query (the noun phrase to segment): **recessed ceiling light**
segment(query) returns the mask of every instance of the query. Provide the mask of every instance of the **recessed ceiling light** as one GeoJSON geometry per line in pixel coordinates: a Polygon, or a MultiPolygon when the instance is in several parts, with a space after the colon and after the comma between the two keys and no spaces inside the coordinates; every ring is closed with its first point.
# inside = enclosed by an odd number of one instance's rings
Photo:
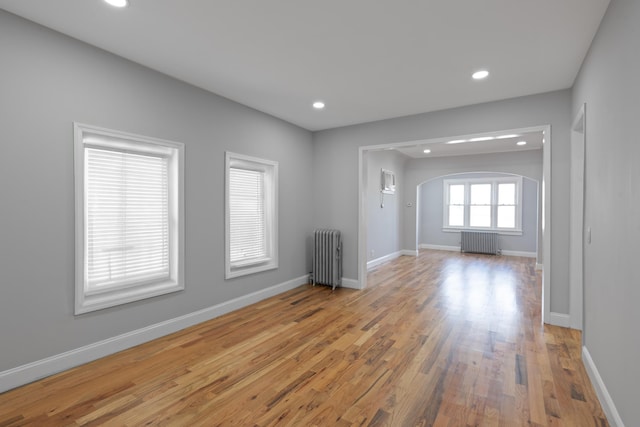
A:
{"type": "Polygon", "coordinates": [[[127,6],[128,4],[128,0],[103,0],[107,3],[115,7],[122,8],[127,6]]]}
{"type": "Polygon", "coordinates": [[[484,137],[479,137],[473,138],[468,141],[473,142],[487,141],[495,139],[495,137],[491,136],[488,136],[484,137]]]}
{"type": "Polygon", "coordinates": [[[429,149],[425,149],[422,151],[426,154],[432,153],[431,152],[431,150],[429,149]]]}
{"type": "Polygon", "coordinates": [[[508,135],[502,135],[495,138],[498,139],[502,139],[515,138],[521,136],[517,134],[510,134],[508,135]]]}
{"type": "Polygon", "coordinates": [[[446,144],[455,144],[464,143],[468,141],[464,139],[463,139],[459,140],[454,140],[446,142],[446,144]]]}
{"type": "Polygon", "coordinates": [[[477,71],[472,74],[472,78],[476,80],[480,80],[484,79],[489,76],[489,72],[486,70],[481,70],[477,71]]]}
{"type": "Polygon", "coordinates": [[[321,101],[317,101],[312,104],[314,109],[321,109],[325,108],[325,103],[321,101]]]}
{"type": "Polygon", "coordinates": [[[518,141],[516,144],[519,146],[523,146],[527,144],[527,142],[523,140],[524,141],[518,141]]]}

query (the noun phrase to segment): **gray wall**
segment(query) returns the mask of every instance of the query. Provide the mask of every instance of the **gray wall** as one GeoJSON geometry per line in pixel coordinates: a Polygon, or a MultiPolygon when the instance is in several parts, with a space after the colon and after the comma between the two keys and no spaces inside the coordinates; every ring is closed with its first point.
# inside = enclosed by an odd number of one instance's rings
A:
{"type": "Polygon", "coordinates": [[[573,95],[573,114],[577,114],[581,105],[586,102],[585,226],[592,228],[592,243],[585,245],[584,262],[584,342],[626,426],[640,426],[640,411],[637,388],[640,383],[640,341],[638,337],[640,289],[640,274],[637,266],[640,231],[640,142],[638,136],[638,121],[640,117],[640,57],[639,53],[640,29],[640,2],[633,0],[612,0],[577,80],[573,95]]]}
{"type": "MultiPolygon", "coordinates": [[[[464,179],[508,176],[514,176],[498,173],[459,173],[429,180],[418,186],[418,243],[423,244],[460,247],[460,232],[443,232],[444,192],[443,180],[448,179],[464,179]]],[[[522,235],[508,235],[504,234],[499,236],[499,246],[501,250],[522,252],[537,253],[538,222],[538,182],[528,178],[522,178],[522,235]]]]}
{"type": "MultiPolygon", "coordinates": [[[[345,237],[344,248],[344,269],[345,277],[356,279],[358,275],[357,261],[358,217],[358,166],[359,146],[365,146],[504,130],[550,124],[552,128],[551,173],[553,178],[551,192],[551,246],[552,250],[551,269],[551,312],[569,313],[569,277],[568,267],[569,245],[568,221],[569,201],[570,128],[571,116],[571,91],[560,91],[387,120],[323,131],[314,134],[314,223],[342,229],[345,237]],[[327,177],[323,182],[320,176],[327,177]]],[[[416,192],[406,191],[404,203],[404,230],[403,249],[416,249],[416,192]],[[407,202],[412,204],[411,208],[406,207],[407,202]]],[[[406,188],[414,188],[425,179],[417,180],[411,176],[409,161],[404,179],[406,188]]]]}
{"type": "Polygon", "coordinates": [[[402,250],[402,204],[404,190],[404,165],[407,157],[395,151],[372,151],[368,153],[367,174],[367,260],[377,259],[397,252],[402,250]],[[381,172],[383,168],[394,172],[396,177],[396,194],[383,194],[384,207],[381,207],[381,172]]]}
{"type": "Polygon", "coordinates": [[[127,61],[4,12],[0,10],[0,43],[2,78],[0,82],[0,199],[0,334],[1,340],[0,371],[8,369],[214,305],[307,274],[310,261],[305,240],[312,229],[312,136],[310,132],[127,61]],[[186,291],[73,317],[74,267],[74,238],[73,121],[182,142],[186,144],[186,291]],[[279,206],[280,269],[228,281],[224,280],[224,150],[276,160],[280,163],[279,206]]]}

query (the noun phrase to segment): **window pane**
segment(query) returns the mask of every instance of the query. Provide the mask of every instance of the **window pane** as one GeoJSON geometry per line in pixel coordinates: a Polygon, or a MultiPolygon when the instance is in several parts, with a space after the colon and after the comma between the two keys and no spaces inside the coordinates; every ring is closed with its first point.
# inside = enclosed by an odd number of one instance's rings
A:
{"type": "Polygon", "coordinates": [[[491,227],[491,206],[470,206],[470,227],[491,227]]]}
{"type": "Polygon", "coordinates": [[[515,205],[515,183],[502,183],[498,185],[498,205],[515,205]]]}
{"type": "Polygon", "coordinates": [[[86,247],[87,265],[86,290],[103,289],[107,287],[169,277],[169,222],[168,165],[167,158],[107,150],[88,148],[85,155],[86,215],[86,247]]]}
{"type": "Polygon", "coordinates": [[[247,261],[266,257],[266,237],[264,191],[264,173],[259,171],[230,168],[229,173],[229,204],[230,226],[230,263],[247,261]]]}
{"type": "Polygon", "coordinates": [[[464,191],[465,185],[449,185],[449,204],[454,205],[464,205],[464,191]]]}
{"type": "Polygon", "coordinates": [[[515,206],[498,206],[498,211],[497,226],[500,228],[515,228],[515,216],[516,210],[515,206]]]}
{"type": "Polygon", "coordinates": [[[449,206],[449,217],[448,226],[464,226],[464,206],[455,205],[453,206],[449,206]]]}
{"type": "Polygon", "coordinates": [[[470,203],[473,205],[491,205],[491,184],[471,184],[470,187],[470,203]]]}

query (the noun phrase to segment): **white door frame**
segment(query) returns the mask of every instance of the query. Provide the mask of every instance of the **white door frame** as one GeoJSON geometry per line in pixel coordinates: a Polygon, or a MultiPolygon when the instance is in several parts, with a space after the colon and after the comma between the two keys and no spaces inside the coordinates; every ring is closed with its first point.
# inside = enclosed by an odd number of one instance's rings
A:
{"type": "Polygon", "coordinates": [[[583,104],[575,118],[571,130],[571,142],[570,223],[570,327],[574,329],[583,330],[583,293],[584,279],[583,275],[584,231],[585,157],[586,104],[583,104]]]}

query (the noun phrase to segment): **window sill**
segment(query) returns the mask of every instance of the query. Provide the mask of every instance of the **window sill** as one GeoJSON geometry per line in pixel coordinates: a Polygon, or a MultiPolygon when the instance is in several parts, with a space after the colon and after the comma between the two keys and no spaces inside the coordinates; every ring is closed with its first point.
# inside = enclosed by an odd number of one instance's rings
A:
{"type": "Polygon", "coordinates": [[[261,272],[278,268],[278,264],[276,260],[270,259],[257,265],[254,263],[248,265],[242,266],[243,265],[232,266],[226,270],[225,275],[225,279],[229,279],[233,278],[261,272]]]}
{"type": "Polygon", "coordinates": [[[132,302],[170,293],[176,292],[184,290],[184,282],[178,282],[174,280],[167,280],[165,281],[150,283],[145,285],[109,290],[104,290],[99,293],[77,295],[76,300],[75,314],[77,315],[132,302]]]}

